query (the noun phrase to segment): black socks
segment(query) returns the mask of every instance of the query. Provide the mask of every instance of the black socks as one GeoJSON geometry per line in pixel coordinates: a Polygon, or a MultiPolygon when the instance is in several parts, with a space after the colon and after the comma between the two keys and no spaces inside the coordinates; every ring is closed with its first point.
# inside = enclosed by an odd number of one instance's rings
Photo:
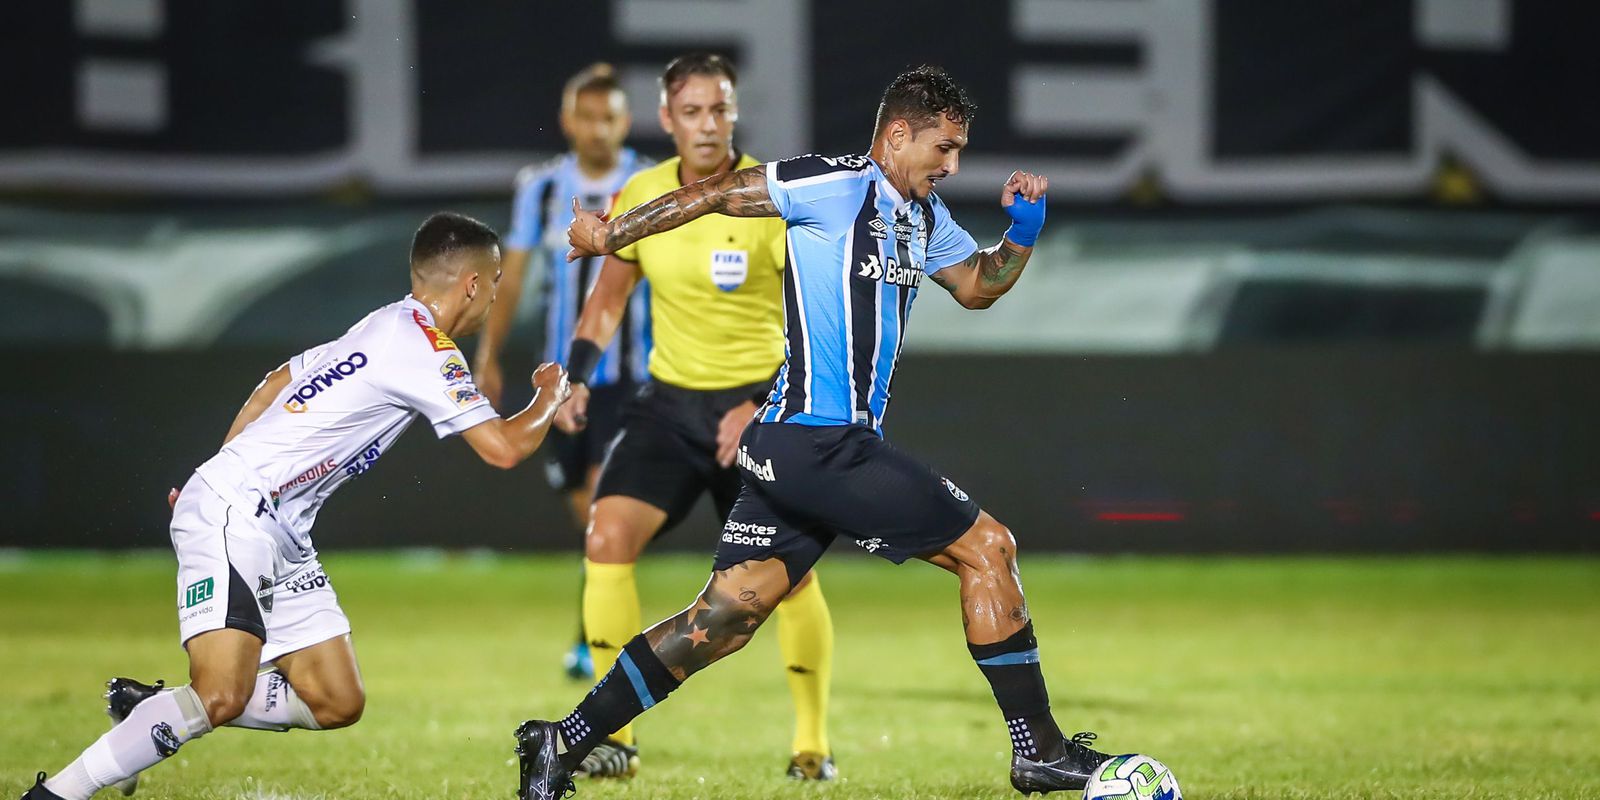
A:
{"type": "Polygon", "coordinates": [[[1031,621],[1018,632],[998,643],[979,645],[968,643],[969,651],[988,681],[1006,722],[1012,741],[1014,754],[1035,761],[1053,761],[1065,755],[1064,738],[1050,713],[1048,693],[1042,676],[1037,646],[1031,621]]]}

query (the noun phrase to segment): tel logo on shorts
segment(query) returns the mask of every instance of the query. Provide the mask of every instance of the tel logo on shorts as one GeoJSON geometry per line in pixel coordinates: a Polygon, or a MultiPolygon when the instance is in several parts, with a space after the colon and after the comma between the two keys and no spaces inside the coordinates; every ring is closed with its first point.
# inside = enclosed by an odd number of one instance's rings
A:
{"type": "Polygon", "coordinates": [[[214,595],[214,579],[209,577],[188,586],[185,592],[185,603],[184,608],[190,608],[210,600],[214,595]]]}

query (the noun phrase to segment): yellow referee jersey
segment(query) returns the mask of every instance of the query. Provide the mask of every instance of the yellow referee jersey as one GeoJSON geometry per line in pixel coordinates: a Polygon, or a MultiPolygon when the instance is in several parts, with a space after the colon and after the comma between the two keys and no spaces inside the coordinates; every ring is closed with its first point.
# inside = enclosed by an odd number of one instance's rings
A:
{"type": "MultiPolygon", "coordinates": [[[[769,379],[783,360],[784,347],[781,274],[785,261],[785,222],[780,218],[738,218],[712,213],[672,230],[647,237],[616,252],[617,257],[637,263],[650,286],[653,345],[648,364],[651,376],[666,383],[695,390],[725,389],[769,379]]],[[[681,186],[678,156],[631,176],[613,203],[613,217],[681,186]]],[[[758,166],[761,162],[742,154],[735,169],[758,166]]]]}

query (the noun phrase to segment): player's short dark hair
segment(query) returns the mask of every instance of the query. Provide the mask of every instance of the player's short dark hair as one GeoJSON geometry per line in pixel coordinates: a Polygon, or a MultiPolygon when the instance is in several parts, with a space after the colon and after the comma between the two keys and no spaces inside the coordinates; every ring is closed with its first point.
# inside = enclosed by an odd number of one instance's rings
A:
{"type": "Polygon", "coordinates": [[[937,124],[938,118],[943,116],[958,124],[969,125],[978,107],[967,95],[964,89],[950,78],[942,68],[924,65],[902,73],[893,80],[885,91],[877,113],[874,133],[881,133],[893,119],[905,119],[912,127],[914,133],[937,124]]]}
{"type": "Polygon", "coordinates": [[[731,86],[737,86],[737,72],[731,61],[722,55],[705,52],[693,52],[675,58],[666,67],[659,79],[663,104],[686,83],[691,76],[698,75],[721,77],[727,78],[731,86]]]}
{"type": "Polygon", "coordinates": [[[493,229],[479,220],[454,212],[440,212],[434,214],[422,223],[414,235],[410,255],[410,262],[414,272],[426,265],[440,262],[443,257],[453,255],[463,251],[496,247],[500,244],[500,237],[493,229]]]}
{"type": "Polygon", "coordinates": [[[584,68],[569,78],[563,89],[563,98],[574,97],[580,94],[593,91],[609,93],[623,90],[612,65],[605,62],[597,62],[584,68]]]}

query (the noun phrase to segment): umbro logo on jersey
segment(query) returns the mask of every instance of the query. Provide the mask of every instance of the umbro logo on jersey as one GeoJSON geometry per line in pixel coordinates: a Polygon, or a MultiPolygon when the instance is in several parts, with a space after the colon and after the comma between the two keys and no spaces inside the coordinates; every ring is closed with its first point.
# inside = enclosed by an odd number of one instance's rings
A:
{"type": "Polygon", "coordinates": [[[306,410],[308,402],[323,391],[330,388],[336,383],[352,375],[358,370],[368,365],[370,359],[363,353],[358,351],[353,353],[347,358],[302,379],[302,383],[292,393],[283,406],[289,413],[302,413],[306,410]]]}
{"type": "Polygon", "coordinates": [[[885,261],[875,254],[869,254],[864,262],[858,263],[858,277],[881,281],[895,285],[913,288],[918,288],[923,275],[920,269],[913,269],[901,267],[896,259],[891,257],[885,261]]]}
{"type": "Polygon", "coordinates": [[[888,235],[888,225],[880,218],[875,218],[868,223],[869,233],[873,238],[881,240],[886,240],[888,235]]]}

